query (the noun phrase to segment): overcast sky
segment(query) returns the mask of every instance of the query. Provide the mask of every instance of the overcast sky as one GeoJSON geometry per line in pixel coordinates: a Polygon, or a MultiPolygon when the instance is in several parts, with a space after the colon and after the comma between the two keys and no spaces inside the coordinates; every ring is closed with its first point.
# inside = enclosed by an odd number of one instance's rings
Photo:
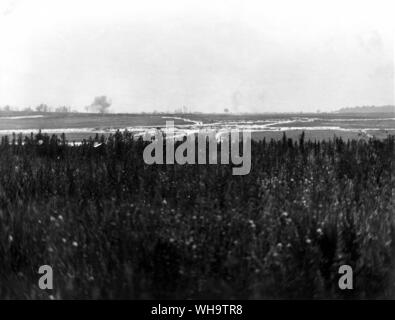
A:
{"type": "Polygon", "coordinates": [[[206,112],[223,110],[261,112],[334,110],[345,106],[394,104],[394,8],[390,1],[337,0],[325,1],[291,1],[176,0],[110,1],[90,0],[0,0],[0,106],[9,105],[24,107],[45,103],[51,106],[68,105],[81,110],[92,102],[95,96],[106,95],[112,99],[112,112],[171,111],[184,105],[193,110],[206,112]]]}

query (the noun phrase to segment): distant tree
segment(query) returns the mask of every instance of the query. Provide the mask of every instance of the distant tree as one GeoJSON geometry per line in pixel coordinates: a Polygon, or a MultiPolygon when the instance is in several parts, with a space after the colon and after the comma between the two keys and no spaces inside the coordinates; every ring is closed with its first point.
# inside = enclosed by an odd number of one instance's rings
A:
{"type": "Polygon", "coordinates": [[[64,113],[70,112],[70,107],[64,106],[60,106],[56,108],[55,111],[55,112],[64,113]]]}
{"type": "Polygon", "coordinates": [[[224,111],[225,113],[229,113],[229,109],[227,108],[225,108],[224,111]]]}
{"type": "Polygon", "coordinates": [[[33,109],[31,107],[27,107],[23,109],[22,112],[28,113],[33,112],[33,109]]]}
{"type": "Polygon", "coordinates": [[[35,107],[35,108],[37,112],[49,112],[49,108],[48,105],[44,104],[41,104],[35,107]]]}

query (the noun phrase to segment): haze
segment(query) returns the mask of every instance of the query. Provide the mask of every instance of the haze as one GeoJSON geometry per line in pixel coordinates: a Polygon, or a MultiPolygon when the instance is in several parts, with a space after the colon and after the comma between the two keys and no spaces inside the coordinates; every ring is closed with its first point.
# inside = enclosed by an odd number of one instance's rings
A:
{"type": "Polygon", "coordinates": [[[329,111],[344,107],[394,104],[394,22],[391,1],[242,1],[217,0],[203,1],[174,0],[160,1],[36,0],[0,1],[0,106],[9,105],[21,108],[45,103],[51,106],[67,105],[82,111],[96,96],[107,95],[112,101],[111,112],[173,111],[185,105],[190,111],[221,112],[226,108],[234,112],[296,112],[329,111]]]}

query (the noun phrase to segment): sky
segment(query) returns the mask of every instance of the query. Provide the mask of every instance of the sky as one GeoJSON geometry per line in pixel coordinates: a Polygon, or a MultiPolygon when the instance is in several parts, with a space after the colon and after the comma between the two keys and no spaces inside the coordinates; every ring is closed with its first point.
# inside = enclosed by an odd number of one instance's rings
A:
{"type": "Polygon", "coordinates": [[[106,95],[112,101],[111,112],[132,112],[173,111],[185,105],[190,111],[209,112],[221,112],[226,108],[234,112],[300,112],[331,111],[344,107],[395,104],[394,81],[395,6],[392,0],[333,0],[329,1],[311,0],[266,1],[260,0],[150,0],[139,1],[100,0],[0,0],[0,106],[9,105],[23,108],[44,103],[52,107],[65,105],[81,111],[98,96],[106,95]]]}

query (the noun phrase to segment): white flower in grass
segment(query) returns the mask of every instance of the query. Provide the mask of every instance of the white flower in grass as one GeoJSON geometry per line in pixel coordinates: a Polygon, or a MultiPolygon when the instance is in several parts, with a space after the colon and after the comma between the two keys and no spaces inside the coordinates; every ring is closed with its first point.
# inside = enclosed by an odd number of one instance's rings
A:
{"type": "Polygon", "coordinates": [[[256,228],[256,226],[253,220],[248,220],[248,222],[251,228],[254,229],[256,228]]]}

